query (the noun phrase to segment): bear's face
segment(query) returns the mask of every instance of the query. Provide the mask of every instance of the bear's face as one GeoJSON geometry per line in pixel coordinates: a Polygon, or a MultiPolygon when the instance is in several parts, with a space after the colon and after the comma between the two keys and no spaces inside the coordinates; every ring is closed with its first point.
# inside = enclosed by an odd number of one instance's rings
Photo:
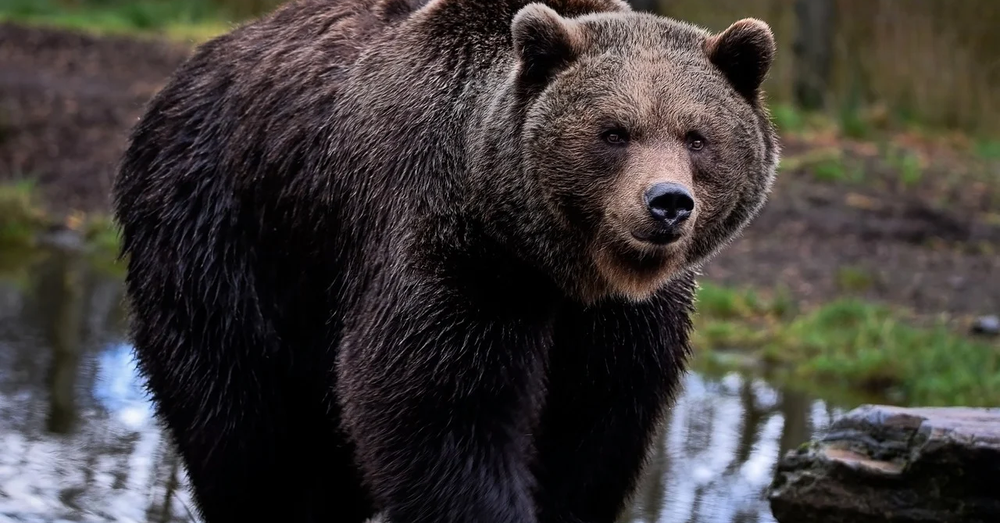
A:
{"type": "Polygon", "coordinates": [[[707,259],[738,233],[760,209],[771,186],[777,161],[777,141],[758,92],[775,50],[770,30],[762,21],[742,20],[716,36],[682,23],[639,13],[608,13],[568,19],[537,3],[524,8],[513,22],[515,49],[519,51],[523,96],[530,97],[522,135],[526,168],[542,189],[543,196],[561,231],[577,239],[590,270],[580,272],[579,292],[591,299],[609,295],[646,299],[673,276],[707,259]]]}

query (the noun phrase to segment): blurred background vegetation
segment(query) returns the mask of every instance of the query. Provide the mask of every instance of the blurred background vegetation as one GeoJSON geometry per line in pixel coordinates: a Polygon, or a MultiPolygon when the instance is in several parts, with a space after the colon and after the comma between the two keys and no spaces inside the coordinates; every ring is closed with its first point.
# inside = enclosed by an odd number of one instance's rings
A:
{"type": "MultiPolygon", "coordinates": [[[[1000,134],[1000,45],[1000,12],[994,0],[631,0],[635,7],[686,20],[717,31],[740,17],[753,16],[769,21],[775,31],[781,52],[766,86],[783,124],[793,126],[802,124],[789,108],[821,110],[837,119],[845,133],[860,137],[880,128],[918,127],[961,131],[979,136],[1000,134]]],[[[281,0],[0,0],[0,15],[3,19],[63,25],[104,32],[156,32],[199,41],[227,30],[231,25],[273,10],[281,0]]]]}
{"type": "Polygon", "coordinates": [[[1000,13],[996,0],[647,0],[634,3],[720,31],[739,16],[753,16],[766,20],[775,31],[780,55],[766,87],[775,101],[794,104],[807,109],[825,109],[837,115],[848,133],[864,133],[869,126],[916,125],[994,134],[1000,131],[1000,30],[1000,13]]]}

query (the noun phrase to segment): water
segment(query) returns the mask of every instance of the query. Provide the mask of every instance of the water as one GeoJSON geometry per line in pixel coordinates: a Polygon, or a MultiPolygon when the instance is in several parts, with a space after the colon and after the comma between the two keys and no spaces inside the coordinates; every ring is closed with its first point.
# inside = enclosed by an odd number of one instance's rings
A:
{"type": "MultiPolygon", "coordinates": [[[[193,522],[193,507],[182,469],[154,418],[131,359],[129,345],[123,340],[124,318],[120,277],[81,257],[57,250],[0,266],[0,522],[193,522]]],[[[649,470],[625,521],[632,523],[773,523],[763,492],[770,482],[777,457],[823,429],[839,411],[816,399],[770,387],[766,383],[732,374],[717,379],[690,373],[681,396],[673,408],[649,470]]]]}

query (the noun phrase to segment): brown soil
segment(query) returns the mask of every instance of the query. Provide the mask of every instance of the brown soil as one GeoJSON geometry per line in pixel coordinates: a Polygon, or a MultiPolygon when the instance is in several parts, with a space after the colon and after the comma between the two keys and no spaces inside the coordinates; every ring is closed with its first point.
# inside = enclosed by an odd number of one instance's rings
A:
{"type": "MultiPolygon", "coordinates": [[[[766,209],[745,235],[705,268],[706,277],[721,282],[786,288],[804,300],[816,302],[849,292],[910,307],[924,314],[978,315],[1000,313],[1000,182],[1000,167],[977,161],[955,150],[902,142],[927,162],[919,182],[903,186],[896,171],[872,152],[874,145],[814,137],[785,141],[786,158],[802,157],[822,148],[835,148],[849,164],[863,167],[863,181],[819,182],[806,165],[782,174],[766,209]]],[[[186,47],[157,41],[93,37],[67,32],[0,24],[0,182],[28,175],[39,180],[52,212],[106,210],[114,165],[123,147],[126,133],[141,112],[144,103],[189,53],[186,47]]]]}
{"type": "Polygon", "coordinates": [[[55,213],[71,209],[92,211],[106,208],[115,163],[123,150],[127,133],[140,114],[144,104],[188,54],[188,48],[152,41],[137,41],[125,38],[98,38],[74,33],[0,24],[0,180],[29,177],[38,181],[55,213]]]}

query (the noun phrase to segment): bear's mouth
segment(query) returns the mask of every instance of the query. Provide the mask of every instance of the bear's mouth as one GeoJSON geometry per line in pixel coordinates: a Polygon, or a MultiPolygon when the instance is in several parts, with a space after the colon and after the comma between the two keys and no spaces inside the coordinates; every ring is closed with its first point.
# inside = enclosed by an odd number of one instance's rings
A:
{"type": "Polygon", "coordinates": [[[604,241],[614,245],[613,249],[621,254],[630,253],[642,258],[652,255],[669,256],[669,252],[681,248],[679,245],[685,237],[689,235],[691,228],[688,223],[670,224],[648,220],[623,220],[612,214],[602,226],[604,241]]]}
{"type": "Polygon", "coordinates": [[[604,248],[608,251],[625,266],[643,273],[672,259],[684,256],[685,237],[687,236],[685,228],[667,228],[646,226],[627,228],[620,225],[606,230],[603,236],[604,248]]]}
{"type": "Polygon", "coordinates": [[[658,228],[653,230],[635,230],[631,231],[631,236],[640,242],[660,247],[669,245],[675,243],[684,236],[683,232],[674,228],[658,228]]]}
{"type": "Polygon", "coordinates": [[[669,246],[677,243],[685,237],[689,233],[689,228],[684,224],[677,225],[660,223],[643,223],[631,228],[628,232],[632,240],[639,242],[645,248],[660,248],[669,246]]]}
{"type": "Polygon", "coordinates": [[[639,240],[631,238],[619,238],[608,243],[605,248],[619,267],[636,275],[645,275],[658,272],[671,256],[672,249],[646,241],[639,240]]]}

